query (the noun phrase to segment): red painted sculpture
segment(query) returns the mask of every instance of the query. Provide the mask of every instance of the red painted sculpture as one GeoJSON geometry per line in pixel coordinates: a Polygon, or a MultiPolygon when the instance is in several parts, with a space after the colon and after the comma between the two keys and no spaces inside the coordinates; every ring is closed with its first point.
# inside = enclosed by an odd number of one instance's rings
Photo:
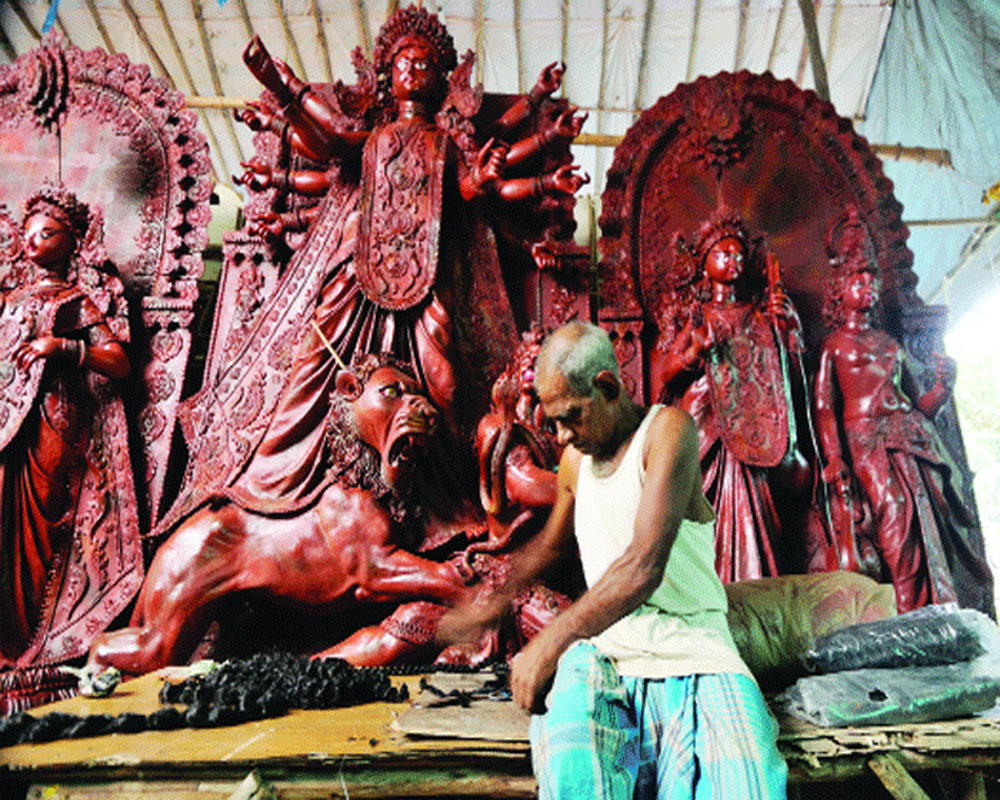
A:
{"type": "MultiPolygon", "coordinates": [[[[25,201],[22,237],[9,237],[9,247],[0,257],[0,517],[0,666],[19,666],[50,663],[80,655],[131,599],[143,576],[135,494],[124,415],[117,382],[127,376],[130,366],[123,345],[128,341],[129,329],[122,285],[102,250],[102,218],[61,186],[48,185],[25,201]]],[[[4,211],[7,233],[16,230],[4,211]]]]}
{"type": "MultiPolygon", "coordinates": [[[[421,391],[407,366],[390,357],[363,356],[352,371],[340,372],[325,435],[327,480],[315,503],[291,515],[260,514],[219,498],[189,517],[156,552],[129,628],[99,635],[91,652],[91,662],[137,674],[188,659],[204,635],[217,610],[226,599],[247,591],[317,615],[369,604],[401,603],[380,625],[366,626],[318,655],[342,657],[355,664],[381,664],[435,659],[475,663],[498,653],[499,630],[483,642],[481,652],[453,648],[442,655],[436,641],[437,621],[470,582],[493,577],[503,566],[477,563],[473,550],[438,551],[437,560],[412,553],[428,542],[483,536],[483,524],[448,493],[446,470],[455,449],[437,411],[421,391]]],[[[524,597],[518,621],[520,633],[534,634],[568,600],[559,594],[538,586],[524,597]]]]}
{"type": "MultiPolygon", "coordinates": [[[[494,382],[490,411],[480,420],[475,443],[479,458],[480,500],[486,513],[487,534],[451,556],[471,584],[483,582],[492,587],[507,581],[508,553],[540,530],[555,499],[558,454],[555,444],[542,428],[541,410],[533,389],[534,366],[543,336],[537,326],[523,336],[510,367],[494,382]]],[[[440,652],[435,646],[437,624],[447,607],[438,602],[418,601],[402,605],[378,625],[362,628],[342,643],[321,654],[341,657],[356,663],[374,663],[433,658],[446,663],[478,663],[501,654],[511,656],[570,602],[567,595],[540,583],[531,587],[515,600],[513,617],[504,626],[488,631],[479,641],[468,645],[453,645],[440,652]]],[[[571,569],[558,584],[563,591],[575,591],[571,569]]]]}
{"type": "MultiPolygon", "coordinates": [[[[201,254],[208,242],[209,200],[212,188],[208,147],[194,112],[184,108],[184,96],[152,73],[147,65],[132,63],[122,53],[110,54],[98,48],[84,51],[67,43],[53,29],[35,49],[0,67],[0,138],[4,143],[4,170],[0,177],[0,202],[19,208],[57,170],[65,184],[76,188],[79,198],[115,222],[104,231],[103,246],[116,268],[130,306],[132,339],[127,349],[132,369],[121,389],[132,448],[131,458],[136,477],[139,526],[144,532],[155,522],[178,476],[173,470],[182,462],[173,446],[176,415],[187,373],[199,279],[203,269],[201,254]]],[[[86,642],[80,642],[78,655],[86,650],[86,642]]]]}
{"type": "MultiPolygon", "coordinates": [[[[244,54],[248,65],[270,90],[243,117],[276,147],[274,131],[293,148],[288,170],[261,160],[246,163],[251,228],[269,236],[270,258],[281,267],[270,296],[256,304],[246,303],[249,319],[239,319],[233,339],[216,347],[203,390],[187,403],[181,418],[191,457],[184,489],[160,528],[165,533],[213,493],[221,492],[255,511],[301,508],[313,501],[324,472],[320,451],[328,397],[339,367],[359,352],[390,352],[412,366],[418,381],[454,432],[470,437],[487,407],[491,382],[506,366],[519,337],[497,250],[502,220],[549,219],[535,234],[557,234],[562,214],[585,177],[574,172],[565,146],[583,120],[544,98],[560,84],[561,68],[548,67],[530,94],[513,103],[480,131],[472,123],[482,109],[482,92],[469,86],[471,54],[458,67],[450,36],[434,15],[413,6],[393,14],[377,37],[374,65],[359,60],[359,84],[332,88],[302,84],[255,39],[244,54]],[[516,140],[508,147],[499,143],[498,134],[516,140]],[[319,201],[307,193],[326,192],[319,201]]],[[[242,263],[254,268],[256,253],[242,263]]]]}
{"type": "MultiPolygon", "coordinates": [[[[236,337],[225,340],[207,374],[205,386],[181,413],[190,455],[185,487],[153,535],[170,537],[157,555],[148,587],[189,569],[194,589],[178,602],[153,588],[145,589],[135,623],[143,630],[108,639],[92,656],[132,672],[187,657],[210,609],[201,604],[213,566],[181,555],[198,552],[218,526],[252,547],[256,530],[266,528],[275,548],[287,553],[337,493],[339,477],[330,471],[329,431],[339,424],[330,400],[341,391],[342,364],[362,354],[387,351],[413,373],[411,389],[427,396],[453,445],[420,472],[435,476],[435,487],[420,503],[435,516],[392,542],[402,560],[405,549],[412,569],[392,571],[392,588],[353,590],[348,566],[309,561],[311,570],[348,574],[333,593],[348,604],[375,599],[404,604],[381,625],[364,626],[330,652],[365,664],[424,658],[432,651],[436,617],[456,591],[479,575],[461,551],[486,533],[485,515],[476,502],[474,453],[461,447],[486,409],[491,381],[507,364],[519,338],[498,256],[499,206],[509,207],[512,221],[564,208],[584,179],[568,162],[566,144],[583,122],[572,109],[544,99],[559,83],[561,68],[548,67],[534,89],[501,113],[479,115],[481,94],[468,85],[471,56],[458,67],[450,37],[434,16],[417,7],[395,13],[378,35],[374,65],[360,64],[356,87],[303,85],[255,39],[246,50],[245,61],[270,91],[242,117],[254,127],[277,131],[296,153],[285,170],[266,160],[247,161],[244,179],[252,190],[248,213],[264,259],[285,260],[266,300],[244,303],[236,337]],[[180,630],[169,645],[146,642],[171,627],[180,630]],[[255,194],[284,200],[263,210],[255,194]],[[477,131],[471,118],[496,120],[477,131]]],[[[380,542],[379,510],[371,503],[344,513],[344,524],[353,529],[372,516],[373,541],[380,542]]],[[[257,585],[261,578],[251,568],[238,585],[257,585]]]]}
{"type": "Polygon", "coordinates": [[[792,384],[802,389],[800,356],[802,349],[801,324],[791,301],[781,288],[776,258],[766,259],[761,242],[753,240],[739,215],[724,207],[715,211],[699,230],[692,247],[676,238],[674,273],[687,279],[664,296],[659,321],[660,335],[650,354],[650,385],[662,387],[659,400],[672,401],[692,414],[698,424],[704,489],[716,512],[716,568],[724,582],[781,574],[782,570],[782,521],[775,493],[779,484],[786,498],[794,493],[807,503],[810,471],[798,445],[792,384]]]}
{"type": "Polygon", "coordinates": [[[982,551],[968,530],[975,524],[952,480],[958,473],[938,435],[933,419],[949,396],[954,378],[954,362],[936,355],[933,384],[925,391],[918,386],[916,365],[899,344],[877,323],[881,284],[868,230],[852,207],[840,228],[824,318],[833,330],[823,342],[814,393],[816,423],[825,464],[821,477],[831,488],[832,516],[841,552],[850,553],[856,568],[893,583],[900,613],[928,604],[959,600],[964,604],[982,608],[982,590],[993,582],[982,551]]]}
{"type": "MultiPolygon", "coordinates": [[[[551,145],[570,141],[584,121],[570,108],[540,121],[538,129],[518,139],[518,129],[538,103],[559,87],[562,69],[550,64],[532,91],[491,126],[488,140],[476,145],[475,130],[456,107],[461,84],[447,81],[458,60],[450,36],[433,14],[414,6],[394,14],[380,32],[374,52],[374,92],[366,99],[371,105],[345,130],[343,101],[335,103],[298,79],[255,38],[244,53],[245,64],[282,104],[276,115],[260,102],[238,116],[253,127],[280,126],[298,153],[324,166],[321,170],[276,171],[259,160],[246,161],[242,181],[258,190],[277,184],[305,195],[324,195],[331,189],[330,167],[361,173],[356,192],[346,201],[350,208],[342,223],[343,242],[336,256],[341,264],[327,264],[336,287],[336,308],[325,324],[330,342],[345,361],[355,352],[391,351],[411,363],[432,400],[448,418],[470,419],[483,411],[483,398],[457,396],[474,373],[481,372],[482,355],[500,342],[511,348],[512,312],[494,256],[485,263],[469,258],[470,243],[489,232],[468,218],[482,215],[481,208],[498,203],[541,203],[550,195],[571,197],[586,179],[567,163],[541,174],[542,160],[551,145]],[[466,304],[471,289],[498,293],[478,308],[466,304]],[[466,335],[479,324],[486,340],[466,335]]],[[[288,212],[268,211],[252,222],[251,231],[274,237],[308,225],[328,211],[322,203],[288,212]]]]}
{"type": "MultiPolygon", "coordinates": [[[[695,307],[706,321],[694,319],[685,337],[691,337],[684,360],[693,360],[707,335],[693,333],[709,321],[691,287],[700,268],[687,257],[674,258],[676,231],[696,231],[723,197],[751,229],[766,236],[769,249],[780,259],[782,291],[792,298],[802,324],[803,363],[812,370],[826,334],[821,314],[830,278],[827,236],[849,205],[856,208],[870,235],[871,259],[881,277],[884,332],[917,361],[931,364],[934,352],[942,352],[946,309],[924,304],[915,292],[916,281],[900,205],[875,153],[831,104],[789,82],[744,71],[703,77],[679,87],[644,111],[616,149],[602,197],[599,320],[613,338],[628,390],[647,403],[658,398],[677,365],[669,368],[667,357],[695,307]]],[[[809,403],[804,383],[792,396],[799,448],[810,464],[815,495],[770,491],[770,498],[780,507],[780,541],[772,527],[770,508],[752,481],[730,507],[735,518],[754,521],[747,549],[720,552],[720,575],[745,575],[743,564],[760,562],[760,541],[770,541],[777,568],[795,572],[853,567],[859,562],[850,531],[835,528],[827,514],[817,444],[808,434],[809,403]]],[[[942,457],[951,465],[948,484],[969,525],[941,537],[961,604],[993,612],[992,578],[981,569],[983,541],[954,403],[946,401],[934,420],[942,457]]],[[[755,396],[754,384],[742,381],[748,408],[780,409],[767,389],[755,396]]],[[[715,428],[702,433],[706,442],[731,438],[735,432],[712,417],[715,428]]],[[[756,291],[736,295],[745,302],[756,302],[760,318],[766,318],[762,279],[756,291]]],[[[763,325],[754,325],[742,338],[766,344],[770,335],[763,325]]],[[[676,392],[700,370],[695,361],[695,370],[678,372],[676,392]]],[[[736,479],[752,473],[776,468],[751,466],[730,473],[736,479]]],[[[736,410],[737,430],[745,427],[746,414],[736,410]]],[[[763,257],[753,273],[768,274],[763,257]]],[[[795,349],[788,347],[788,367],[794,367],[795,349]]],[[[704,407],[694,407],[698,414],[709,418],[704,407]]],[[[768,424],[778,425],[781,411],[768,424]]],[[[751,252],[746,263],[758,263],[751,252]]]]}
{"type": "MultiPolygon", "coordinates": [[[[454,449],[436,411],[405,366],[390,359],[370,356],[339,376],[324,429],[322,458],[323,480],[316,501],[297,510],[287,506],[283,515],[256,512],[219,497],[185,520],[157,551],[140,594],[131,627],[99,636],[91,652],[91,660],[135,675],[188,658],[199,643],[222,599],[249,590],[316,612],[366,603],[421,599],[444,603],[455,600],[467,582],[457,563],[432,561],[410,553],[425,538],[434,538],[442,527],[457,526],[463,521],[439,483],[439,470],[454,449]]],[[[352,651],[359,663],[385,663],[421,653],[398,639],[387,649],[356,645],[352,651]]],[[[349,655],[346,645],[336,653],[349,655]]]]}
{"type": "Polygon", "coordinates": [[[533,388],[534,366],[543,338],[541,328],[536,326],[522,336],[522,342],[515,353],[512,365],[494,382],[490,410],[479,422],[476,437],[480,482],[480,501],[487,515],[491,549],[504,549],[513,540],[538,532],[555,500],[556,475],[559,453],[556,443],[544,428],[544,417],[533,388]]]}

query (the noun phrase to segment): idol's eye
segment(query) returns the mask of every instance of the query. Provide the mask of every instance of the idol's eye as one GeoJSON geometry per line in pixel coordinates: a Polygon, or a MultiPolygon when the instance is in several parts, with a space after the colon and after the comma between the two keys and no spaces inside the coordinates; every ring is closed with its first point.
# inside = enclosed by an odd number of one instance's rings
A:
{"type": "Polygon", "coordinates": [[[383,396],[390,399],[396,399],[402,395],[402,390],[399,384],[388,384],[383,386],[380,391],[383,396]]]}

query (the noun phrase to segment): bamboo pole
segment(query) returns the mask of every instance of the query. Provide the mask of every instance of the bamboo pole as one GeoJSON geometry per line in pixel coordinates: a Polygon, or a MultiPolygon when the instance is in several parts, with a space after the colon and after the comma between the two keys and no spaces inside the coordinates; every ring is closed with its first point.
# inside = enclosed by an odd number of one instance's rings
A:
{"type": "Polygon", "coordinates": [[[958,217],[954,218],[934,218],[911,220],[903,220],[904,224],[910,227],[937,227],[960,226],[976,226],[981,225],[985,227],[992,227],[1000,225],[1000,220],[994,218],[978,217],[958,217]]]}
{"type": "Polygon", "coordinates": [[[0,27],[0,47],[8,59],[12,64],[17,58],[17,54],[14,48],[2,27],[0,27]]]}
{"type": "Polygon", "coordinates": [[[686,73],[685,82],[691,82],[694,70],[694,61],[700,23],[701,9],[701,0],[695,0],[693,15],[686,73]]]}
{"type": "Polygon", "coordinates": [[[271,0],[280,21],[290,55],[293,62],[293,71],[304,81],[308,80],[299,51],[280,0],[271,0]]]}
{"type": "Polygon", "coordinates": [[[253,38],[255,32],[244,0],[237,0],[237,6],[246,31],[248,40],[253,38]]]}
{"type": "Polygon", "coordinates": [[[769,53],[766,71],[771,71],[773,67],[773,63],[776,56],[784,20],[787,8],[788,0],[782,0],[776,24],[774,36],[769,53]]]}
{"type": "Polygon", "coordinates": [[[10,7],[31,36],[37,41],[41,41],[41,35],[21,6],[19,0],[10,0],[10,7]]]}
{"type": "Polygon", "coordinates": [[[520,0],[513,0],[513,12],[515,49],[517,80],[517,90],[518,94],[524,94],[524,68],[523,45],[521,36],[522,24],[521,4],[520,0]]]}
{"type": "MultiPolygon", "coordinates": [[[[826,70],[821,50],[816,17],[816,12],[821,0],[816,0],[815,7],[810,0],[798,0],[804,24],[806,43],[812,68],[816,94],[822,99],[830,101],[829,88],[826,70]]],[[[797,83],[801,85],[802,81],[803,67],[800,66],[799,75],[797,83]]]]}
{"type": "Polygon", "coordinates": [[[475,12],[476,20],[474,40],[475,44],[475,80],[480,83],[483,81],[484,67],[483,63],[484,55],[484,38],[485,34],[484,25],[484,0],[476,0],[475,5],[475,12]]]}
{"type": "Polygon", "coordinates": [[[736,50],[734,56],[734,63],[733,70],[738,72],[741,67],[743,61],[746,41],[746,35],[749,12],[749,0],[740,0],[739,10],[736,50]]]}
{"type": "Polygon", "coordinates": [[[647,71],[649,42],[652,20],[655,9],[655,0],[646,0],[644,15],[639,65],[638,69],[634,107],[634,111],[641,111],[643,105],[644,89],[647,71]]]}
{"type": "MultiPolygon", "coordinates": [[[[176,90],[176,84],[159,55],[156,49],[142,25],[129,0],[121,0],[123,10],[129,18],[138,37],[146,48],[157,67],[161,75],[168,83],[172,89],[176,90]]],[[[215,148],[221,161],[221,149],[204,113],[202,111],[199,115],[206,130],[210,145],[215,148]]],[[[217,181],[217,175],[210,157],[209,162],[213,181],[217,181]]],[[[172,31],[167,27],[168,35],[172,38],[172,31]]],[[[192,83],[191,89],[192,93],[194,88],[192,83]]]]}
{"type": "Polygon", "coordinates": [[[372,58],[372,43],[365,12],[362,0],[354,0],[353,7],[356,24],[358,28],[359,35],[363,52],[368,59],[372,58]]]}
{"type": "Polygon", "coordinates": [[[112,55],[116,52],[106,28],[93,0],[86,0],[87,9],[104,45],[106,51],[112,55]]]}
{"type": "MultiPolygon", "coordinates": [[[[946,149],[911,146],[904,146],[900,144],[876,144],[870,143],[869,146],[876,155],[886,159],[933,163],[939,167],[952,168],[950,152],[946,149]]],[[[248,98],[225,96],[216,97],[188,96],[185,104],[190,108],[205,110],[212,109],[231,109],[245,107],[252,101],[248,98]]],[[[619,134],[581,133],[573,140],[573,144],[584,146],[617,147],[625,137],[619,134]]],[[[595,106],[579,106],[580,111],[605,111],[638,114],[642,109],[620,108],[599,108],[595,106]]]]}
{"type": "Polygon", "coordinates": [[[316,24],[317,36],[323,57],[324,74],[327,82],[333,82],[330,52],[323,24],[322,14],[317,0],[312,0],[311,7],[312,15],[316,24]]]}
{"type": "MultiPolygon", "coordinates": [[[[214,88],[218,96],[222,94],[221,82],[214,55],[210,43],[204,21],[203,13],[198,0],[190,0],[193,13],[212,82],[214,88]]],[[[232,114],[224,117],[231,144],[235,150],[239,161],[245,160],[243,150],[235,130],[232,114]]]]}
{"type": "MultiPolygon", "coordinates": [[[[569,19],[568,8],[570,0],[561,0],[561,6],[560,10],[561,22],[560,62],[564,65],[567,63],[568,53],[568,37],[569,19]]],[[[565,82],[562,83],[560,94],[560,98],[566,98],[566,93],[565,82]]]]}

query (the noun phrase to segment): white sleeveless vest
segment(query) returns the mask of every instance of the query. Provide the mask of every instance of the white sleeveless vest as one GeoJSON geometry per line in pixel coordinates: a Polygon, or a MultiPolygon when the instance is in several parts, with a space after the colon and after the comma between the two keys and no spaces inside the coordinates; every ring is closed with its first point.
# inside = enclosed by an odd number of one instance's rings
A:
{"type": "MultiPolygon", "coordinates": [[[[714,521],[700,522],[684,519],[681,523],[660,585],[640,607],[591,639],[599,651],[615,660],[620,674],[651,679],[702,673],[737,672],[753,677],[736,650],[726,621],[727,599],[722,585],[714,569],[714,521]]],[[[592,457],[584,455],[581,460],[575,497],[574,525],[587,585],[592,587],[631,543],[645,474],[642,455],[649,426],[661,406],[653,406],[635,433],[620,464],[611,475],[599,477],[594,474],[592,457]]]]}

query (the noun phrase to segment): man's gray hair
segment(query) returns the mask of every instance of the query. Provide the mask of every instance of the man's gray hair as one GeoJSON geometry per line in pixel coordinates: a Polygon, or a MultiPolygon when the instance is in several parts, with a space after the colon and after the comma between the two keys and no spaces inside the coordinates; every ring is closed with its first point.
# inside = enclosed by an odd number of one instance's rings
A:
{"type": "Polygon", "coordinates": [[[594,388],[593,379],[602,371],[607,370],[620,377],[619,365],[609,335],[601,328],[588,322],[574,320],[559,328],[544,341],[537,359],[536,375],[556,371],[565,378],[570,389],[577,396],[590,396],[594,388]]]}

